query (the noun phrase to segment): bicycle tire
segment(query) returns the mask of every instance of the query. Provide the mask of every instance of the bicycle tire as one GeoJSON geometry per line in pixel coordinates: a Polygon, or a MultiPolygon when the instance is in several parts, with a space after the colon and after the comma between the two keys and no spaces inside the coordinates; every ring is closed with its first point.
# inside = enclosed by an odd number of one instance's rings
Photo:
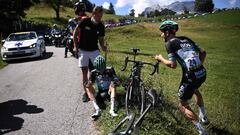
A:
{"type": "Polygon", "coordinates": [[[136,114],[142,113],[144,110],[146,105],[145,100],[145,92],[142,86],[142,84],[139,88],[139,84],[134,81],[130,82],[128,87],[127,88],[125,99],[125,110],[127,115],[128,115],[132,112],[136,114]]]}
{"type": "Polygon", "coordinates": [[[142,115],[146,107],[146,91],[145,90],[142,82],[140,82],[140,86],[141,98],[141,111],[140,111],[141,113],[142,115]]]}

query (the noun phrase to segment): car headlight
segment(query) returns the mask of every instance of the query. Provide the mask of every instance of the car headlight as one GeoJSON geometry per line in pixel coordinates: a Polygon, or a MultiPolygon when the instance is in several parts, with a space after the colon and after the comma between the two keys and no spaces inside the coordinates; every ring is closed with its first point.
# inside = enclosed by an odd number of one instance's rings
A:
{"type": "Polygon", "coordinates": [[[7,48],[3,46],[2,45],[2,50],[5,51],[7,51],[7,48]]]}
{"type": "Polygon", "coordinates": [[[30,44],[29,48],[35,48],[36,47],[36,43],[35,43],[31,45],[30,44]]]}

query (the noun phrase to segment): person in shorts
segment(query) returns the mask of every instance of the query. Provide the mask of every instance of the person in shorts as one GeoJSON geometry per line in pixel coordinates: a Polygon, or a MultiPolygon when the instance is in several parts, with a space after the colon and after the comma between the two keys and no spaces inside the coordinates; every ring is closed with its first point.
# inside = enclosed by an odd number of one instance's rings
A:
{"type": "Polygon", "coordinates": [[[103,15],[103,8],[99,6],[96,6],[93,10],[92,12],[92,16],[84,19],[79,22],[73,33],[74,45],[74,51],[78,53],[79,59],[79,64],[78,64],[82,71],[82,82],[84,89],[83,101],[87,101],[86,90],[85,85],[87,81],[88,83],[88,72],[89,60],[93,63],[95,59],[100,53],[99,46],[98,48],[98,43],[103,51],[107,51],[107,48],[104,43],[105,30],[105,26],[103,24],[101,20],[103,15]],[[80,40],[78,43],[78,35],[80,35],[80,40]]]}
{"type": "Polygon", "coordinates": [[[209,123],[205,110],[202,96],[198,89],[206,79],[206,70],[203,65],[206,55],[206,51],[195,44],[192,40],[188,38],[183,36],[179,37],[176,36],[176,32],[178,31],[178,24],[173,21],[168,20],[161,23],[160,26],[161,35],[164,39],[166,44],[165,45],[168,55],[168,59],[166,59],[160,54],[155,56],[155,58],[164,64],[171,68],[175,69],[177,65],[177,60],[182,68],[182,79],[179,87],[178,94],[180,102],[180,109],[183,114],[195,125],[197,129],[200,134],[206,135],[207,133],[203,126],[200,124],[205,124],[209,123]],[[195,95],[196,102],[199,108],[199,116],[198,118],[189,105],[188,101],[192,98],[193,95],[195,95]]]}

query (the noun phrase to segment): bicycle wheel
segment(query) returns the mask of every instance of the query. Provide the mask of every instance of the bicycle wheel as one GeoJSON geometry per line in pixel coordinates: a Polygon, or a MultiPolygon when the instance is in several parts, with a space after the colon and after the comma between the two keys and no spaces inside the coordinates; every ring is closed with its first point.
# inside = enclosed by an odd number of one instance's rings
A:
{"type": "Polygon", "coordinates": [[[143,112],[145,108],[145,92],[142,86],[143,85],[138,85],[140,84],[134,81],[132,81],[127,88],[125,100],[125,107],[126,113],[127,115],[131,113],[132,112],[136,113],[134,114],[139,114],[143,112]]]}
{"type": "Polygon", "coordinates": [[[142,82],[140,82],[140,86],[141,98],[141,115],[143,113],[146,108],[146,93],[142,82]]]}

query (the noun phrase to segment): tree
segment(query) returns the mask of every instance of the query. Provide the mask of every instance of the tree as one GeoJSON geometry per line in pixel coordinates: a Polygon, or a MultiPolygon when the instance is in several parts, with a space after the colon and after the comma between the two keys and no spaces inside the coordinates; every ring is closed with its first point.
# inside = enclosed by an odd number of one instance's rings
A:
{"type": "Polygon", "coordinates": [[[135,15],[135,11],[136,10],[132,9],[131,8],[130,13],[129,15],[134,17],[135,15]]]}
{"type": "Polygon", "coordinates": [[[115,16],[115,12],[113,4],[110,2],[109,8],[109,12],[107,13],[111,14],[114,14],[115,16]]]}
{"type": "Polygon", "coordinates": [[[53,8],[54,12],[55,10],[56,15],[56,19],[59,20],[60,18],[60,8],[62,4],[63,6],[63,0],[44,0],[44,2],[52,8],[53,8]]]}
{"type": "Polygon", "coordinates": [[[25,10],[30,8],[33,5],[39,2],[39,0],[0,0],[0,34],[1,36],[1,33],[7,33],[12,32],[12,28],[13,22],[19,20],[23,17],[25,17],[26,13],[24,12],[25,10]]]}
{"type": "Polygon", "coordinates": [[[169,9],[166,8],[164,9],[160,12],[160,15],[175,15],[177,13],[169,9]]]}
{"type": "Polygon", "coordinates": [[[195,10],[198,12],[212,12],[214,8],[214,5],[212,0],[195,0],[195,10]]]}
{"type": "Polygon", "coordinates": [[[186,14],[189,14],[189,11],[186,6],[182,7],[184,8],[184,12],[182,13],[186,14]]]}

